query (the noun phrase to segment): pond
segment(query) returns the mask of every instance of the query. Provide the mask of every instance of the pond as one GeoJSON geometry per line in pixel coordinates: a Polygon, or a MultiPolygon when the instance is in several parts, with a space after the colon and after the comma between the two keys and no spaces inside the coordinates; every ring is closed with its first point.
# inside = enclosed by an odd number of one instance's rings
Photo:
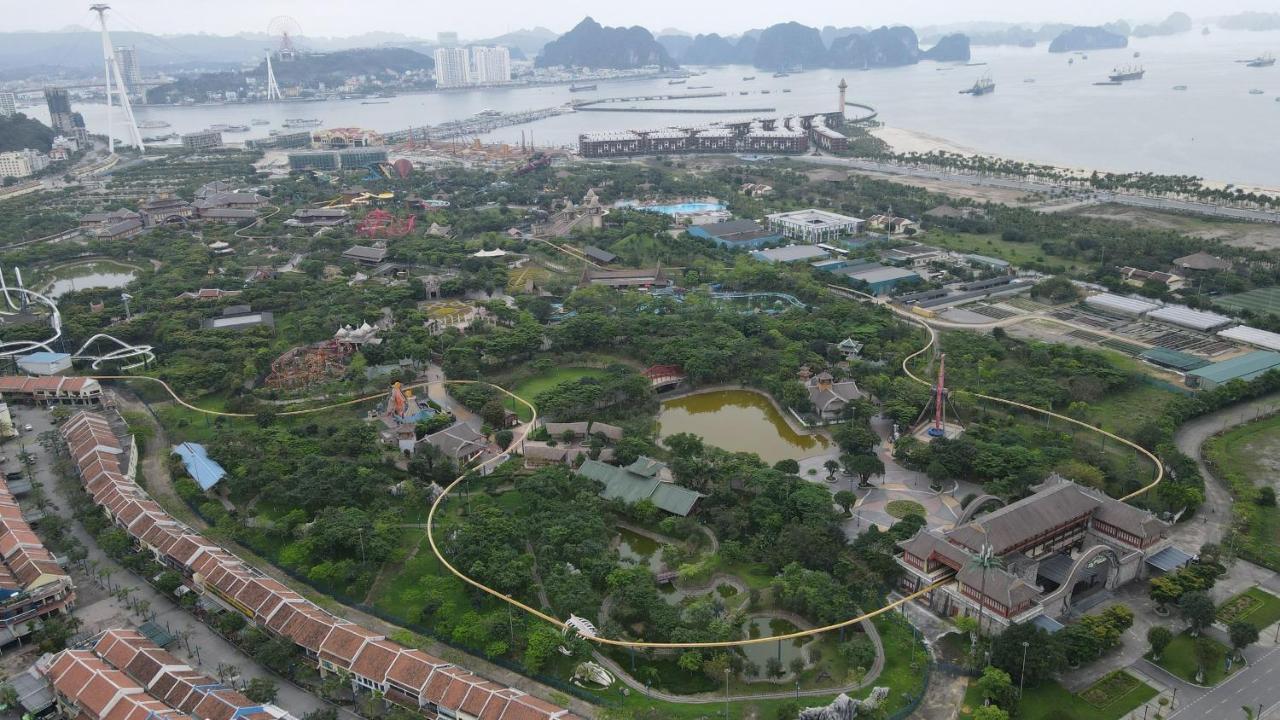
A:
{"type": "Polygon", "coordinates": [[[114,289],[123,287],[136,278],[138,273],[138,268],[109,260],[95,260],[69,264],[51,269],[40,274],[42,284],[45,294],[55,299],[69,292],[94,288],[114,289]]]}
{"type": "Polygon", "coordinates": [[[675,217],[725,212],[726,207],[723,203],[704,201],[671,203],[667,204],[641,204],[633,200],[616,203],[620,207],[630,207],[636,209],[655,212],[675,217]]]}
{"type": "MultiPolygon", "coordinates": [[[[780,642],[764,642],[740,647],[748,660],[754,662],[760,669],[761,677],[764,677],[769,658],[780,658],[783,667],[787,668],[792,659],[803,656],[803,647],[813,638],[799,638],[780,642]]],[[[799,628],[788,620],[765,616],[757,616],[748,619],[744,625],[746,637],[753,638],[776,636],[796,632],[799,628]]]]}
{"type": "Polygon", "coordinates": [[[750,390],[724,390],[691,395],[662,402],[658,417],[660,439],[685,431],[700,436],[706,443],[731,451],[755,452],[766,462],[771,464],[784,459],[799,459],[819,454],[829,446],[825,436],[796,433],[766,395],[750,390]]]}
{"type": "Polygon", "coordinates": [[[649,537],[625,528],[619,528],[619,535],[620,541],[618,547],[620,557],[624,562],[628,561],[634,564],[647,566],[655,575],[662,570],[661,547],[657,541],[649,537]]]}

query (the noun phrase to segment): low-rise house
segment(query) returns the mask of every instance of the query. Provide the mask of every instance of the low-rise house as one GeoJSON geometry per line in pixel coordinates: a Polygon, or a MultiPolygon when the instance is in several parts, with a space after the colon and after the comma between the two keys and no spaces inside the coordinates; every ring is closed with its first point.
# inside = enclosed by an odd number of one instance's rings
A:
{"type": "Polygon", "coordinates": [[[1177,258],[1173,261],[1173,265],[1179,269],[1190,272],[1202,272],[1228,270],[1232,268],[1232,263],[1228,261],[1202,251],[1190,255],[1177,258]]]}
{"type": "Polygon", "coordinates": [[[70,576],[43,545],[23,516],[23,511],[5,479],[0,476],[0,647],[31,633],[44,617],[69,612],[75,601],[75,588],[70,576]]]}
{"type": "Polygon", "coordinates": [[[274,327],[274,316],[272,312],[253,311],[249,305],[236,305],[225,308],[220,316],[207,319],[202,321],[202,329],[245,329],[259,326],[274,327]]]}
{"type": "Polygon", "coordinates": [[[73,405],[84,405],[98,403],[102,398],[102,388],[97,380],[89,377],[55,375],[44,377],[10,376],[0,376],[0,394],[13,400],[23,400],[33,404],[54,405],[58,404],[73,405]]]}
{"type": "Polygon", "coordinates": [[[540,467],[567,463],[570,450],[570,446],[558,445],[553,446],[545,442],[527,440],[521,445],[520,450],[526,468],[540,467]]]}
{"type": "Polygon", "coordinates": [[[43,351],[17,357],[16,364],[20,370],[30,375],[45,376],[60,374],[72,369],[72,356],[68,353],[60,353],[43,351]]]}
{"type": "Polygon", "coordinates": [[[116,222],[96,230],[93,234],[99,239],[108,240],[120,240],[133,237],[143,232],[144,228],[144,224],[141,219],[131,218],[116,222]]]}
{"type": "Polygon", "coordinates": [[[284,224],[291,227],[330,227],[343,225],[350,221],[350,215],[347,210],[339,208],[317,208],[313,209],[297,209],[284,224]]]}
{"type": "Polygon", "coordinates": [[[908,266],[917,268],[927,266],[930,262],[941,259],[946,255],[946,251],[939,248],[920,244],[914,244],[886,250],[880,256],[886,262],[896,265],[908,266]]]}
{"type": "Polygon", "coordinates": [[[79,217],[79,225],[81,229],[89,231],[98,231],[120,222],[128,220],[141,220],[141,214],[125,208],[118,208],[110,211],[100,211],[88,213],[79,217]]]}
{"type": "Polygon", "coordinates": [[[582,476],[604,484],[599,494],[606,499],[618,499],[630,505],[646,499],[663,511],[680,516],[688,516],[697,502],[703,495],[675,483],[667,466],[662,462],[642,456],[626,467],[617,467],[598,460],[585,460],[576,472],[582,476]]]}
{"type": "Polygon", "coordinates": [[[168,194],[163,194],[148,199],[139,204],[139,212],[145,225],[149,227],[172,222],[179,222],[192,217],[195,213],[195,208],[189,203],[181,199],[168,194]]]}
{"type": "Polygon", "coordinates": [[[389,251],[384,247],[372,247],[356,245],[348,249],[342,253],[342,258],[362,264],[371,266],[380,264],[385,261],[389,251]]]}
{"type": "Polygon", "coordinates": [[[187,291],[179,294],[175,299],[184,300],[216,300],[221,298],[238,296],[243,291],[237,290],[226,290],[214,288],[202,288],[195,292],[187,291]]]}
{"type": "Polygon", "coordinates": [[[472,426],[463,422],[459,422],[449,427],[424,437],[420,442],[424,442],[435,447],[460,465],[468,465],[484,454],[489,447],[489,442],[487,438],[472,426]]]}
{"type": "Polygon", "coordinates": [[[916,223],[908,218],[899,217],[891,215],[881,214],[871,215],[867,220],[868,224],[871,228],[883,231],[889,234],[897,234],[904,233],[909,229],[915,229],[916,223]]]}
{"type": "Polygon", "coordinates": [[[580,286],[585,287],[589,285],[601,285],[618,288],[635,288],[668,287],[674,284],[665,274],[660,265],[652,269],[643,268],[633,269],[610,270],[585,266],[580,281],[580,286]]]}
{"type": "Polygon", "coordinates": [[[851,380],[835,382],[833,376],[825,371],[805,380],[806,389],[818,415],[822,420],[827,421],[838,419],[847,405],[857,399],[863,397],[863,393],[859,390],[855,381],[851,380]]]}
{"type": "Polygon", "coordinates": [[[257,219],[257,213],[254,209],[231,208],[211,208],[209,209],[201,210],[199,214],[200,219],[211,222],[236,223],[251,221],[257,219]]]}
{"type": "Polygon", "coordinates": [[[1140,286],[1152,281],[1165,285],[1170,290],[1177,290],[1185,286],[1185,279],[1179,275],[1158,271],[1150,271],[1128,266],[1119,268],[1120,275],[1128,284],[1140,286]]]}

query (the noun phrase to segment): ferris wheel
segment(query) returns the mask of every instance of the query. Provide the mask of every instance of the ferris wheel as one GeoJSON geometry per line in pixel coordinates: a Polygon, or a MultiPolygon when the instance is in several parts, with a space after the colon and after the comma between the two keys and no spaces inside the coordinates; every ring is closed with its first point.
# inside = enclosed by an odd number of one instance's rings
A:
{"type": "Polygon", "coordinates": [[[291,60],[297,55],[298,50],[294,43],[296,39],[301,36],[301,26],[292,16],[280,15],[271,19],[268,25],[267,31],[270,36],[278,39],[278,55],[283,60],[291,60]]]}

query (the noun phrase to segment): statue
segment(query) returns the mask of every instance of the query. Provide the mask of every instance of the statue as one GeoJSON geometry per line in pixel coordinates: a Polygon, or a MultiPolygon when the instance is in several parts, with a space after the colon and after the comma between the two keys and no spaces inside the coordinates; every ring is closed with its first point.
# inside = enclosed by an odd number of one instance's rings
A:
{"type": "Polygon", "coordinates": [[[835,698],[828,706],[824,707],[802,709],[797,720],[852,720],[860,716],[863,710],[874,710],[889,695],[889,689],[885,687],[874,687],[867,700],[855,700],[842,693],[835,698]]]}

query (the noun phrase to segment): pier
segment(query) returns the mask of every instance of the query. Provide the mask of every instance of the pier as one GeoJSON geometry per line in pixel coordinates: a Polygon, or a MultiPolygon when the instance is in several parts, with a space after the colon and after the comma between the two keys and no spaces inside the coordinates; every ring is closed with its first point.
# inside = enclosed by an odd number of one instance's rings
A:
{"type": "Polygon", "coordinates": [[[384,140],[390,144],[409,143],[411,136],[414,141],[439,141],[470,137],[487,133],[500,128],[529,123],[550,117],[575,112],[572,107],[565,105],[497,115],[474,116],[464,120],[447,122],[435,126],[425,125],[384,133],[384,140]]]}
{"type": "Polygon", "coordinates": [[[675,113],[698,114],[735,114],[776,112],[776,108],[770,107],[740,108],[688,108],[666,107],[623,107],[619,108],[590,106],[575,108],[581,112],[647,113],[675,113]]]}

